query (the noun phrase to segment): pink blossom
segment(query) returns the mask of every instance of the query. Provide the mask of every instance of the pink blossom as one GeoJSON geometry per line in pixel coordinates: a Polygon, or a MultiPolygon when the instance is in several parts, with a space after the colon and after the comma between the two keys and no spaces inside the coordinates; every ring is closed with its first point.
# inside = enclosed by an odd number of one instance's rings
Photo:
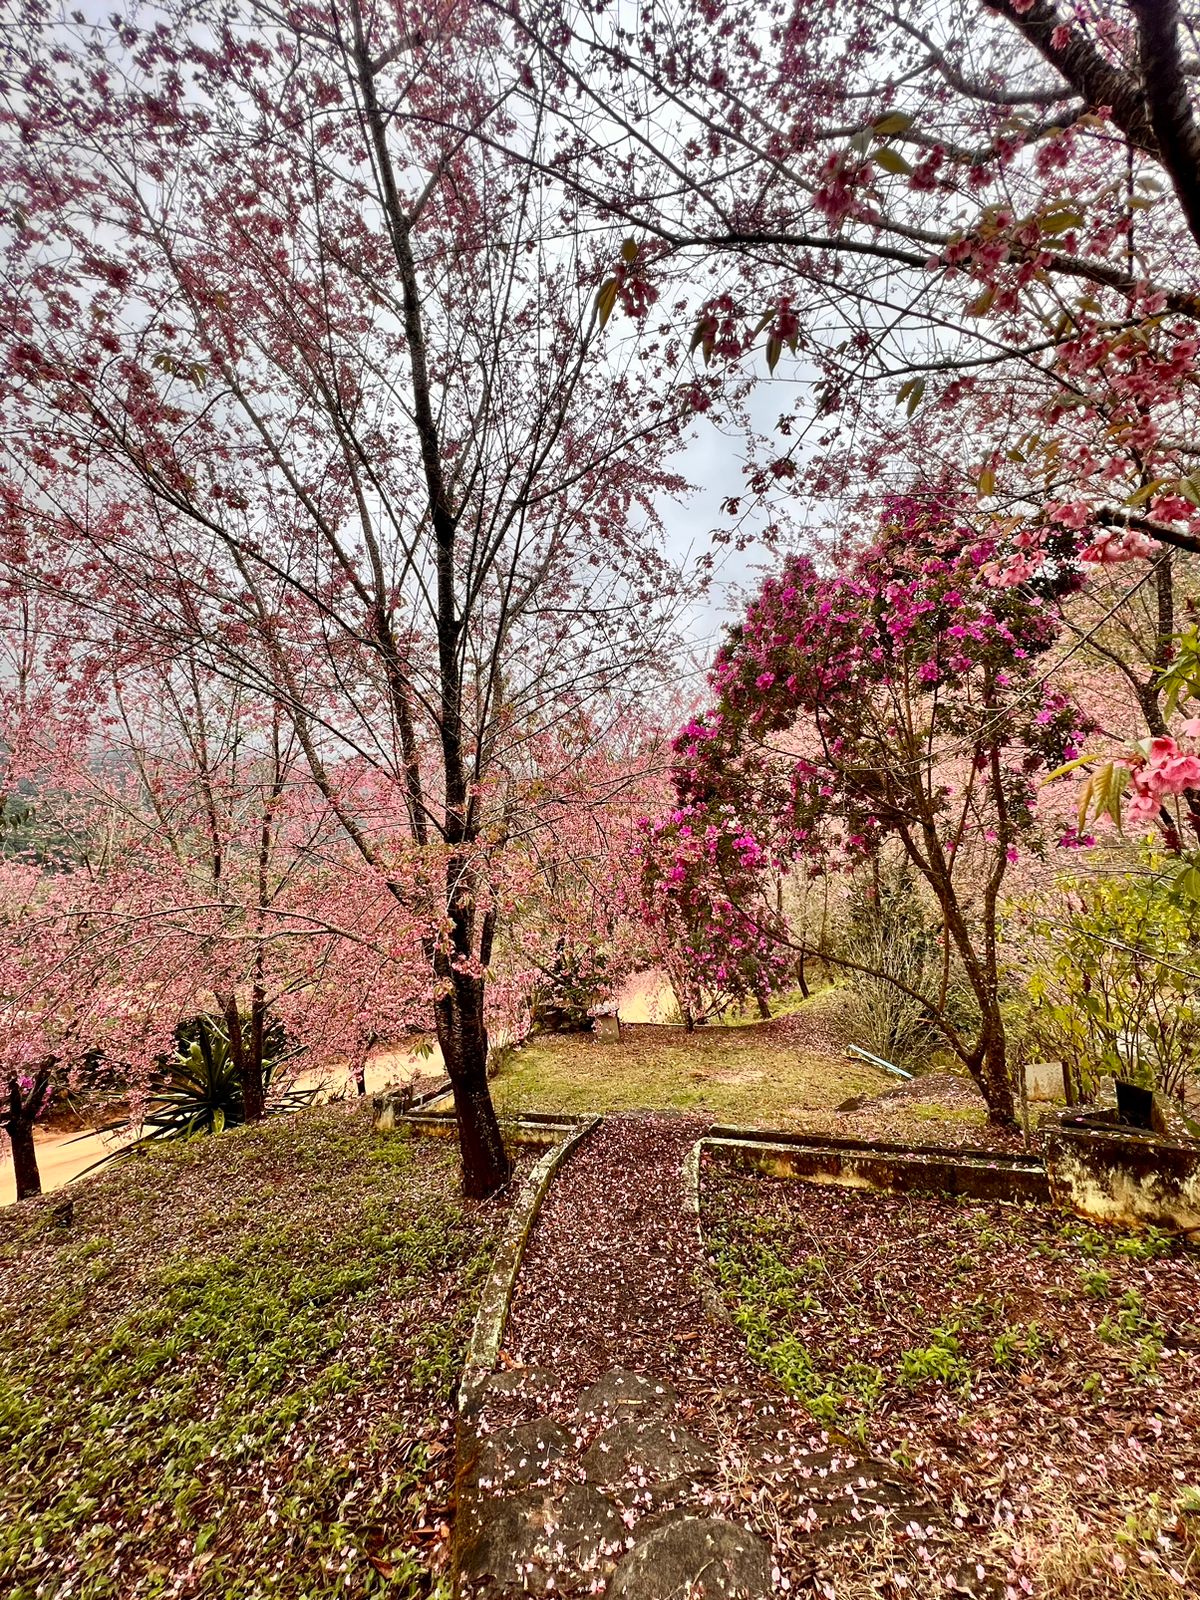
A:
{"type": "Polygon", "coordinates": [[[1080,551],[1080,561],[1091,564],[1111,565],[1151,557],[1158,548],[1155,542],[1143,533],[1132,529],[1118,530],[1114,529],[1103,534],[1080,551]]]}
{"type": "Polygon", "coordinates": [[[1046,506],[1046,518],[1067,527],[1081,529],[1089,525],[1091,518],[1091,510],[1084,501],[1074,501],[1070,502],[1053,502],[1046,506]]]}

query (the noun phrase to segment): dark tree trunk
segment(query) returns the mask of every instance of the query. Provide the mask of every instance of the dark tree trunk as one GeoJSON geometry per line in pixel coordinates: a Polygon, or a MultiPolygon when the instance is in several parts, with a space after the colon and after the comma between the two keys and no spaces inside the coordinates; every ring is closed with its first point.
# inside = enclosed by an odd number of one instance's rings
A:
{"type": "Polygon", "coordinates": [[[985,1015],[979,1045],[978,1064],[969,1063],[974,1078],[987,1105],[989,1122],[998,1127],[1017,1128],[1017,1119],[1012,1084],[1006,1056],[1006,1042],[1003,1023],[998,1011],[985,1015]]]}
{"type": "Polygon", "coordinates": [[[12,1151],[17,1201],[41,1194],[42,1188],[34,1139],[34,1124],[46,1101],[49,1087],[49,1072],[38,1072],[31,1089],[24,1096],[15,1075],[9,1079],[7,1101],[1,1126],[8,1135],[12,1151]]]}
{"type": "Polygon", "coordinates": [[[802,996],[805,1000],[810,997],[810,992],[806,977],[805,954],[801,949],[797,967],[797,981],[802,996]]]}
{"type": "Polygon", "coordinates": [[[487,1035],[483,1016],[484,980],[453,969],[445,957],[440,958],[438,975],[448,987],[435,1004],[437,1035],[453,1093],[463,1171],[463,1190],[469,1197],[484,1198],[500,1189],[511,1177],[511,1168],[490,1094],[487,1077],[487,1035]]]}
{"type": "Polygon", "coordinates": [[[261,990],[256,988],[252,998],[250,1040],[243,1082],[243,1098],[246,1109],[247,1121],[260,1121],[265,1114],[266,1087],[264,1073],[266,1002],[261,990]]]}
{"type": "Polygon", "coordinates": [[[12,1151],[17,1201],[41,1194],[42,1188],[35,1147],[32,1121],[21,1120],[9,1123],[8,1132],[12,1151]]]}
{"type": "Polygon", "coordinates": [[[765,996],[760,992],[756,997],[757,1008],[759,1016],[762,1020],[770,1020],[771,1014],[769,1004],[765,996]]]}
{"type": "Polygon", "coordinates": [[[244,1037],[241,1014],[235,997],[230,997],[223,1008],[230,1051],[242,1090],[244,1120],[249,1124],[263,1119],[265,1105],[265,1096],[262,1073],[263,1028],[261,1013],[257,1017],[258,1026],[252,1013],[249,1043],[244,1037]]]}

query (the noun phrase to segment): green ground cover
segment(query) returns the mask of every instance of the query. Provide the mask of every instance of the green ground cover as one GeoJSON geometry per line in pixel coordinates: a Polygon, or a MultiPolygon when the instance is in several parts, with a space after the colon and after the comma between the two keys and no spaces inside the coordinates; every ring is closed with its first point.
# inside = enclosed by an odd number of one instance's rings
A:
{"type": "Polygon", "coordinates": [[[169,1594],[245,1600],[440,1593],[446,1546],[445,1510],[453,1473],[452,1397],[474,1308],[505,1206],[462,1201],[452,1146],[372,1134],[365,1107],[330,1106],[139,1158],[64,1192],[0,1212],[0,1592],[12,1600],[125,1600],[169,1594]],[[73,1199],[73,1218],[65,1226],[56,1208],[73,1199]]]}

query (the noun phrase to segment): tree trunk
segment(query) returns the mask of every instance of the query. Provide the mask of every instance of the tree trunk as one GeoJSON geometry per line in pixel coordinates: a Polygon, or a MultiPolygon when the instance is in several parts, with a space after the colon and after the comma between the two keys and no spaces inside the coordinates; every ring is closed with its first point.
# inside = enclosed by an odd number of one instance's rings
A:
{"type": "Polygon", "coordinates": [[[243,1095],[247,1121],[260,1121],[265,1114],[265,1103],[266,1091],[264,1073],[266,1002],[262,992],[256,987],[252,999],[250,1041],[243,1084],[243,1095]]]}
{"type": "Polygon", "coordinates": [[[12,1151],[17,1201],[42,1193],[42,1186],[37,1162],[32,1119],[21,1118],[17,1120],[9,1119],[7,1129],[12,1151]]]}
{"type": "Polygon", "coordinates": [[[34,1140],[34,1124],[46,1100],[49,1086],[49,1073],[39,1072],[27,1096],[23,1096],[16,1076],[10,1077],[8,1085],[8,1101],[1,1126],[8,1135],[12,1151],[17,1201],[40,1194],[42,1187],[34,1140]]]}
{"type": "Polygon", "coordinates": [[[236,997],[229,997],[223,1008],[230,1053],[242,1088],[244,1120],[249,1124],[263,1119],[265,1104],[265,1096],[262,1077],[262,1059],[263,1033],[260,1017],[257,1029],[252,1016],[251,1035],[248,1046],[242,1027],[242,1020],[236,997]]]}
{"type": "Polygon", "coordinates": [[[997,1010],[984,1016],[980,1042],[978,1066],[972,1065],[972,1074],[987,1104],[989,1122],[998,1127],[1014,1129],[1018,1126],[1011,1078],[1006,1057],[1006,1041],[1002,1018],[997,1010]]]}
{"type": "Polygon", "coordinates": [[[484,979],[453,970],[447,957],[440,957],[438,975],[449,987],[435,1003],[436,1032],[453,1093],[463,1171],[463,1191],[471,1198],[486,1198],[507,1183],[512,1171],[491,1098],[486,1072],[488,1044],[483,1017],[484,979]]]}

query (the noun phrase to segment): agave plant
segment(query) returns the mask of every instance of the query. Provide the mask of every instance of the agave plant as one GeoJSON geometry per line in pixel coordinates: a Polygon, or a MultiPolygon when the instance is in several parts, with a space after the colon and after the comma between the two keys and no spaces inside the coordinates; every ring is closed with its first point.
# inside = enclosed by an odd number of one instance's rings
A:
{"type": "MultiPolygon", "coordinates": [[[[116,1122],[98,1131],[102,1134],[128,1133],[140,1127],[140,1134],[112,1154],[123,1155],[148,1145],[218,1133],[245,1122],[242,1084],[233,1059],[228,1034],[222,1019],[202,1015],[181,1026],[177,1034],[178,1052],[166,1063],[167,1081],[150,1096],[141,1120],[116,1122]]],[[[263,1075],[267,1115],[278,1115],[312,1104],[317,1089],[288,1088],[271,1095],[271,1082],[282,1061],[282,1031],[272,1028],[267,1037],[278,1053],[263,1056],[263,1075]]]]}

